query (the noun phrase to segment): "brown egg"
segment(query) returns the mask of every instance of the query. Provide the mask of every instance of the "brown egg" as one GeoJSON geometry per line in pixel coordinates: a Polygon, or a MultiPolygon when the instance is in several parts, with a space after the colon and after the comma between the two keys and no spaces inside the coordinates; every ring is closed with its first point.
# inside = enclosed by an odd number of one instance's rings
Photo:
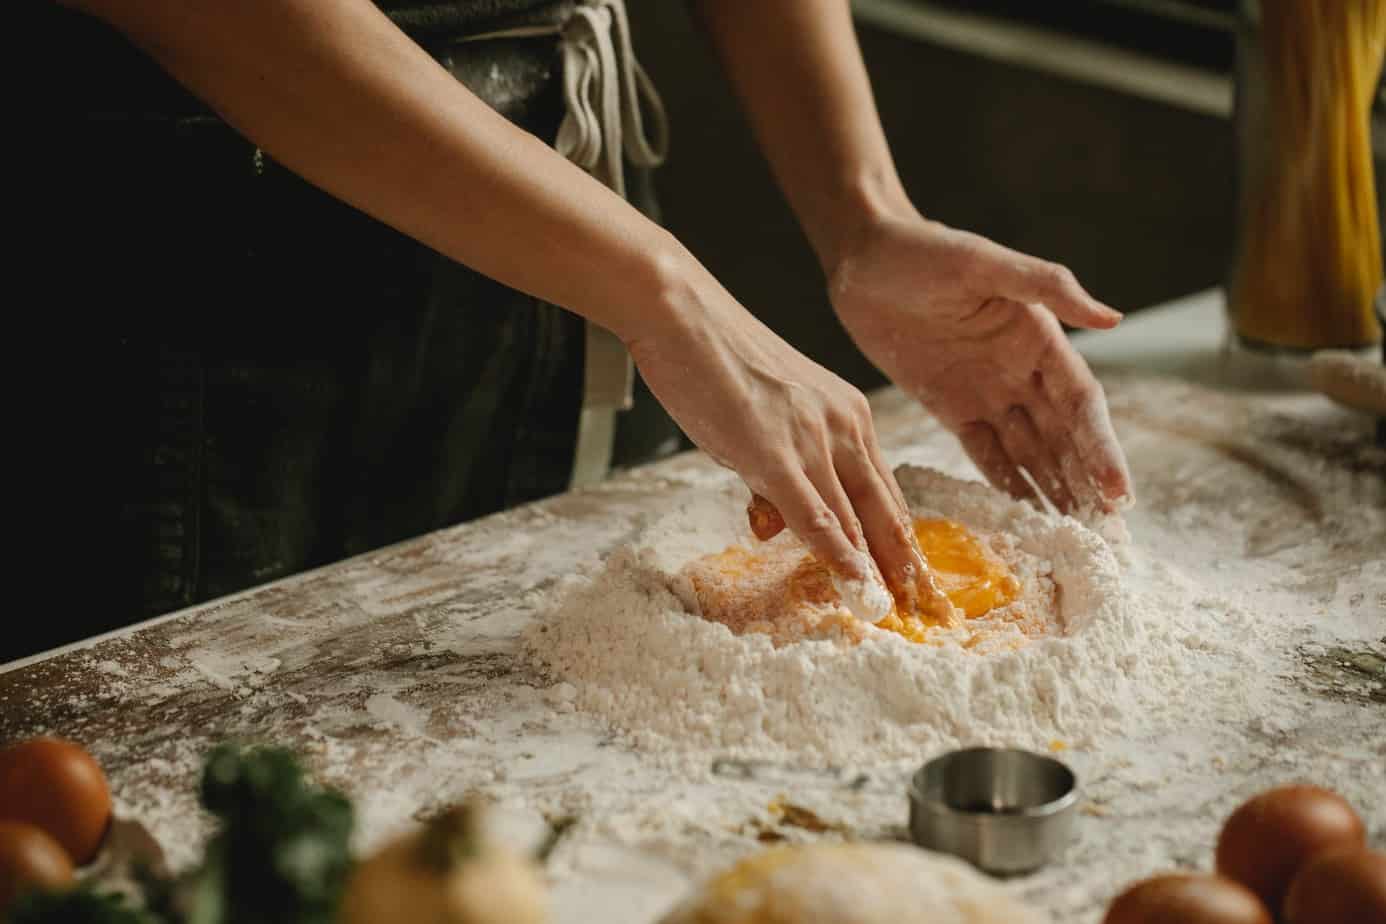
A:
{"type": "Polygon", "coordinates": [[[1203,874],[1167,874],[1141,881],[1120,894],[1112,903],[1102,924],[1272,924],[1272,918],[1266,909],[1251,891],[1238,883],[1219,876],[1203,874]]]}
{"type": "Polygon", "coordinates": [[[1269,790],[1254,797],[1235,811],[1224,824],[1216,847],[1216,868],[1219,873],[1252,888],[1274,915],[1278,915],[1291,882],[1302,865],[1317,852],[1336,847],[1365,845],[1364,824],[1348,802],[1336,793],[1315,786],[1293,785],[1269,790]]]}
{"type": "Polygon", "coordinates": [[[26,822],[42,828],[66,850],[73,863],[80,866],[94,858],[107,829],[111,815],[111,799],[106,779],[99,765],[85,750],[71,742],[54,738],[34,738],[0,751],[0,819],[26,822]]]}
{"type": "Polygon", "coordinates": [[[0,821],[0,920],[4,917],[6,909],[21,894],[34,888],[47,889],[61,888],[71,883],[74,876],[73,865],[65,850],[47,833],[34,825],[20,822],[0,821]]]}
{"type": "Polygon", "coordinates": [[[1290,924],[1386,924],[1386,855],[1361,848],[1348,847],[1321,852],[1303,866],[1293,881],[1285,901],[1284,921],[1290,924]]]}

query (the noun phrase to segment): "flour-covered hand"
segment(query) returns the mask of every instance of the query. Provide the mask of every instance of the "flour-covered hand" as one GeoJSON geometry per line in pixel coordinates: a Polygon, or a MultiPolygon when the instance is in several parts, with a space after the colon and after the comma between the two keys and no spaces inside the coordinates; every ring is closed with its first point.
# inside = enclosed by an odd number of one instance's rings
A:
{"type": "MultiPolygon", "coordinates": [[[[762,539],[787,526],[842,577],[879,586],[882,577],[893,590],[911,586],[927,573],[912,532],[903,498],[878,446],[870,408],[860,391],[791,347],[737,303],[705,273],[694,271],[692,284],[680,285],[663,299],[670,309],[653,313],[634,335],[623,336],[647,385],[691,439],[716,460],[737,472],[754,494],[767,500],[776,524],[762,539]]],[[[886,613],[857,613],[873,621],[886,613]]]]}
{"type": "Polygon", "coordinates": [[[857,236],[828,269],[831,296],[838,315],[861,350],[900,387],[918,400],[957,436],[980,471],[993,485],[1018,497],[1035,496],[1023,470],[1060,511],[1111,511],[1132,496],[1125,457],[1113,431],[1102,387],[1064,335],[1060,320],[1082,328],[1113,328],[1122,316],[1089,296],[1066,268],[1013,251],[979,236],[910,215],[877,221],[857,236]]]}

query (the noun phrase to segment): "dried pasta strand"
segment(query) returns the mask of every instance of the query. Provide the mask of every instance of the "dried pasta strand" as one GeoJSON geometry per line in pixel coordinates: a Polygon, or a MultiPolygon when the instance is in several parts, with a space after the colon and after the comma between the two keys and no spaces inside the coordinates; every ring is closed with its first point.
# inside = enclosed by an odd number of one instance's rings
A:
{"type": "Polygon", "coordinates": [[[1294,349],[1365,346],[1380,342],[1381,330],[1372,307],[1383,276],[1368,118],[1386,47],[1386,0],[1261,0],[1269,131],[1261,169],[1244,176],[1241,207],[1243,231],[1231,283],[1232,314],[1238,335],[1255,342],[1294,349]]]}

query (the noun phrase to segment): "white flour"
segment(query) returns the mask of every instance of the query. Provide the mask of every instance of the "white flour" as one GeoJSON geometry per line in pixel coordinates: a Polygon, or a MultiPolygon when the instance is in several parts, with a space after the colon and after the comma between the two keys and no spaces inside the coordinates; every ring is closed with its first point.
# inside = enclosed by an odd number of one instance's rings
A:
{"type": "MultiPolygon", "coordinates": [[[[480,790],[498,801],[520,840],[539,838],[554,820],[572,819],[548,864],[557,924],[651,924],[699,879],[777,838],[799,841],[900,839],[910,770],[944,748],[982,741],[1046,748],[1059,741],[1083,788],[1077,838],[1062,861],[1002,886],[1064,924],[1097,924],[1111,895],[1133,879],[1172,869],[1208,869],[1219,822],[1242,800],[1269,786],[1301,780],[1335,788],[1357,807],[1378,850],[1386,841],[1386,561],[1386,452],[1371,447],[1366,427],[1314,395],[1246,402],[1177,383],[1142,380],[1108,392],[1141,502],[1126,517],[1134,540],[1120,575],[1087,530],[1011,507],[978,488],[939,492],[932,476],[905,476],[916,506],[929,497],[963,521],[1012,516],[1064,590],[1063,609],[1091,621],[1078,633],[988,654],[909,644],[891,635],[851,649],[825,642],[775,647],[692,618],[671,577],[690,559],[748,538],[734,476],[692,457],[293,580],[61,659],[26,686],[0,691],[0,714],[29,716],[7,726],[13,735],[60,733],[85,742],[111,774],[118,815],[144,821],[181,869],[197,861],[211,822],[197,810],[197,774],[209,746],[230,737],[293,745],[323,781],[348,790],[359,809],[357,847],[365,852],[418,818],[480,790]],[[818,814],[826,831],[790,825],[771,808],[783,797],[818,814]]],[[[884,447],[891,459],[975,478],[955,439],[911,425],[884,447]]]]}
{"type": "MultiPolygon", "coordinates": [[[[559,590],[556,608],[526,632],[526,649],[564,685],[564,700],[605,720],[641,752],[702,768],[708,751],[740,758],[789,760],[814,765],[859,766],[918,759],[918,755],[967,743],[999,743],[1037,748],[1094,747],[1104,735],[1161,718],[1200,671],[1179,620],[1153,614],[1190,609],[1189,601],[1134,592],[1125,592],[1118,562],[1103,540],[1074,520],[1046,515],[975,482],[960,482],[929,469],[902,469],[900,481],[916,516],[948,516],[978,530],[1011,534],[1021,549],[1042,561],[1058,586],[1062,624],[1071,634],[978,654],[952,642],[917,645],[885,631],[872,631],[860,646],[808,640],[776,648],[765,635],[737,635],[694,614],[675,574],[685,561],[736,540],[736,492],[667,516],[641,537],[641,548],[621,551],[592,579],[575,578],[559,590]]],[[[1218,641],[1203,637],[1195,647],[1217,649],[1218,641]]]]}

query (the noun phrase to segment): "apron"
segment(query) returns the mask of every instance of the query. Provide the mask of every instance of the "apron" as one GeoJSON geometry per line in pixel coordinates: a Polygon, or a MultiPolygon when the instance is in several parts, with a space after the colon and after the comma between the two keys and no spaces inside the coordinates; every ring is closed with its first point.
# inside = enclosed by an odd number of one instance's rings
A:
{"type": "MultiPolygon", "coordinates": [[[[566,311],[501,286],[344,205],[294,176],[239,136],[108,28],[47,3],[48,24],[80,65],[47,74],[60,108],[41,179],[67,254],[80,256],[80,272],[62,274],[55,299],[78,325],[86,346],[55,405],[73,472],[52,475],[91,555],[82,563],[92,600],[42,627],[30,650],[90,635],[564,490],[689,445],[632,372],[618,341],[566,311]]],[[[662,113],[632,55],[620,2],[577,3],[527,0],[400,4],[382,0],[383,9],[471,90],[520,127],[552,143],[653,216],[649,170],[662,157],[662,113]],[[654,142],[646,140],[641,118],[657,117],[654,142]]]]}

